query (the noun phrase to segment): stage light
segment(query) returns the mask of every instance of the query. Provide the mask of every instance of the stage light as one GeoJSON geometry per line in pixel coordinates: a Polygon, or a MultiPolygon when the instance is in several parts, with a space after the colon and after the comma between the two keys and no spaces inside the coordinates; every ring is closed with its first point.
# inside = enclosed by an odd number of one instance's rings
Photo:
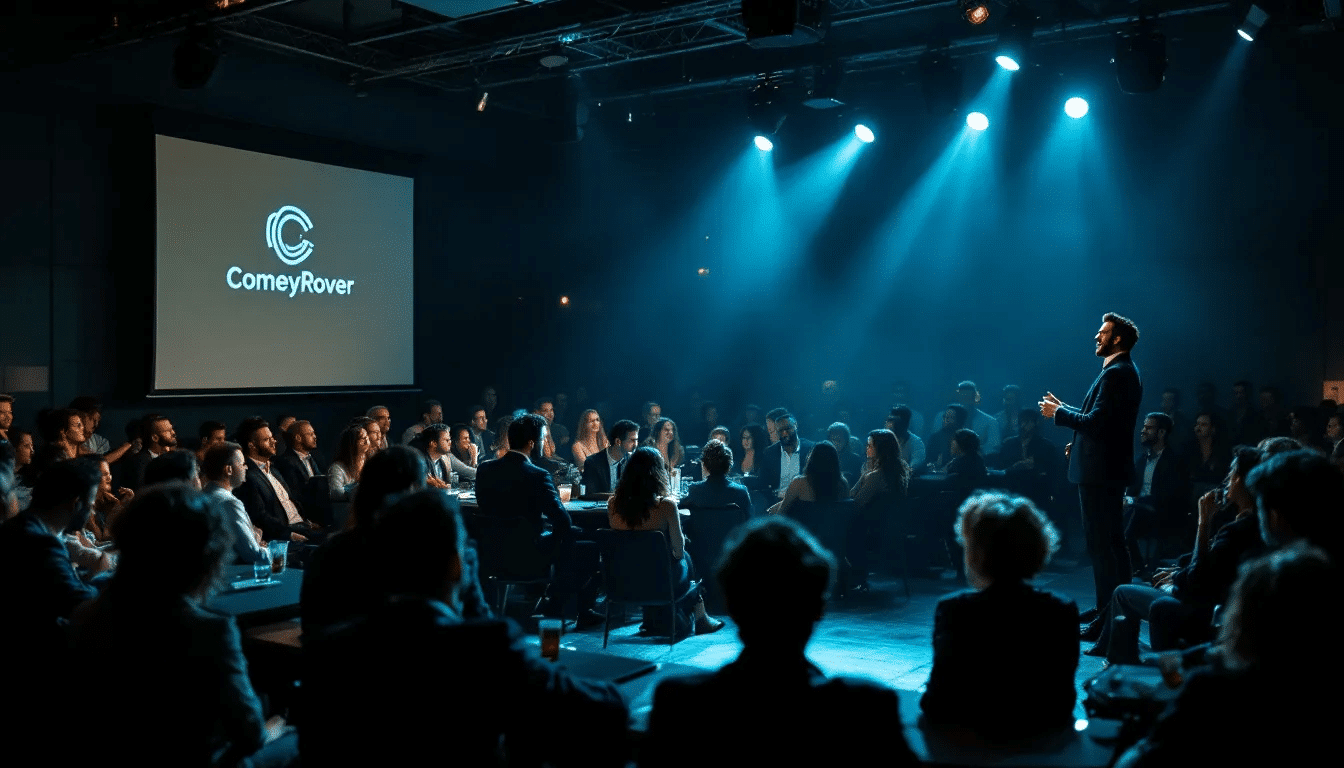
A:
{"type": "Polygon", "coordinates": [[[861,141],[865,143],[871,143],[875,140],[875,136],[872,130],[865,125],[861,124],[857,124],[854,129],[855,136],[861,141]]]}
{"type": "Polygon", "coordinates": [[[708,276],[710,273],[710,269],[702,267],[702,268],[697,269],[697,274],[700,276],[708,276]]]}
{"type": "Polygon", "coordinates": [[[840,86],[843,79],[843,67],[838,63],[830,62],[825,64],[814,67],[811,73],[811,79],[806,91],[802,104],[813,109],[827,109],[843,106],[844,102],[839,97],[840,86]]]}
{"type": "Polygon", "coordinates": [[[1244,20],[1237,30],[1238,35],[1248,42],[1253,42],[1268,19],[1268,13],[1257,5],[1251,5],[1244,20]]]}
{"type": "Polygon", "coordinates": [[[989,120],[985,114],[978,112],[973,112],[968,115],[966,122],[971,129],[978,131],[983,131],[987,129],[989,125],[989,120]]]}
{"type": "Polygon", "coordinates": [[[1066,101],[1064,109],[1066,114],[1071,118],[1078,119],[1083,117],[1089,112],[1089,105],[1087,101],[1080,97],[1072,97],[1066,101]]]}
{"type": "Polygon", "coordinates": [[[476,108],[477,113],[483,113],[486,109],[488,105],[489,95],[489,91],[482,91],[477,103],[476,108]]]}
{"type": "MultiPolygon", "coordinates": [[[[779,85],[767,76],[761,76],[748,94],[747,118],[758,137],[772,137],[779,129],[787,117],[779,85]]],[[[759,139],[756,144],[760,146],[759,139]]]]}
{"type": "Polygon", "coordinates": [[[1142,19],[1135,25],[1117,32],[1114,58],[1117,81],[1122,91],[1130,94],[1154,92],[1164,83],[1167,64],[1165,35],[1153,28],[1147,20],[1142,19]]]}
{"type": "Polygon", "coordinates": [[[765,136],[761,135],[757,135],[754,140],[755,147],[764,152],[770,152],[773,148],[773,142],[765,136]]]}
{"type": "Polygon", "coordinates": [[[1010,71],[1017,71],[1025,63],[1032,41],[1036,19],[1034,14],[1023,4],[1011,5],[1005,15],[1004,27],[1000,33],[995,50],[996,62],[1002,67],[1010,71]]]}
{"type": "Polygon", "coordinates": [[[981,0],[961,0],[960,7],[963,16],[971,25],[979,25],[985,22],[989,18],[990,12],[988,5],[981,0]]]}
{"type": "Polygon", "coordinates": [[[570,303],[570,297],[566,295],[562,295],[559,300],[559,303],[563,306],[568,306],[570,303]]]}

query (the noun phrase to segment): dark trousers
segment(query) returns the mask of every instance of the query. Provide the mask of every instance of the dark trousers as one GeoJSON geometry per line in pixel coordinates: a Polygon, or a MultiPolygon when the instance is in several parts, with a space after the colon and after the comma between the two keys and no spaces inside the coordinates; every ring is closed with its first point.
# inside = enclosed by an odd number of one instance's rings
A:
{"type": "Polygon", "coordinates": [[[1206,608],[1186,604],[1159,589],[1130,583],[1116,589],[1110,602],[1106,624],[1097,646],[1105,650],[1107,659],[1116,664],[1137,664],[1141,620],[1149,621],[1149,640],[1153,651],[1160,652],[1180,649],[1185,642],[1197,642],[1205,638],[1212,613],[1206,608]]]}
{"type": "Polygon", "coordinates": [[[1129,554],[1125,539],[1123,508],[1124,488],[1090,484],[1079,484],[1079,491],[1083,531],[1088,554],[1093,563],[1096,606],[1099,611],[1105,610],[1116,588],[1131,581],[1131,568],[1129,554]]]}
{"type": "MultiPolygon", "coordinates": [[[[600,566],[600,550],[595,542],[579,538],[583,535],[582,529],[574,528],[567,535],[543,537],[551,547],[555,566],[554,580],[547,594],[554,611],[563,610],[561,606],[566,606],[572,596],[576,602],[576,611],[580,612],[592,608],[596,599],[598,584],[597,572],[600,566]]],[[[563,615],[572,615],[566,610],[563,615]]]]}

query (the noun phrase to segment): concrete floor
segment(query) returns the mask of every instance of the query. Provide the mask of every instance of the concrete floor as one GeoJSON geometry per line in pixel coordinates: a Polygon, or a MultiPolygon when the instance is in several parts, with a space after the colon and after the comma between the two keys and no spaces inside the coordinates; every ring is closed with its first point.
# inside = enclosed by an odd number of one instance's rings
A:
{"type": "MultiPolygon", "coordinates": [[[[932,663],[932,621],[937,600],[965,586],[951,579],[911,578],[911,598],[907,600],[899,578],[874,574],[870,593],[851,596],[842,601],[832,600],[807,652],[812,661],[827,674],[869,678],[899,690],[919,691],[927,679],[932,663]]],[[[627,625],[612,629],[607,653],[665,663],[676,663],[713,670],[734,659],[743,648],[730,621],[727,627],[715,634],[684,639],[669,647],[666,638],[638,637],[639,609],[631,609],[627,625]]],[[[1083,567],[1071,571],[1047,570],[1036,583],[1074,599],[1082,611],[1093,606],[1091,568],[1083,567]]],[[[600,628],[565,635],[561,648],[602,652],[602,632],[600,628]]],[[[1084,719],[1082,684],[1102,670],[1102,659],[1082,656],[1076,678],[1079,693],[1076,716],[1084,719]]]]}

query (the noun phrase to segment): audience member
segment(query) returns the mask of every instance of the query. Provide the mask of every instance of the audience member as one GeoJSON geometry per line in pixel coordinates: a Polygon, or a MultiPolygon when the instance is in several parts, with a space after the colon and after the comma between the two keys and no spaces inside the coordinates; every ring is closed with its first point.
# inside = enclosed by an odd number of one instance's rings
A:
{"type": "Polygon", "coordinates": [[[1251,401],[1255,390],[1251,382],[1243,380],[1234,383],[1232,387],[1232,403],[1226,412],[1228,438],[1231,445],[1253,445],[1265,436],[1264,426],[1260,413],[1256,410],[1251,401]]]}
{"type": "Polygon", "coordinates": [[[480,397],[481,406],[486,412],[487,420],[493,417],[498,401],[496,388],[492,386],[487,386],[482,389],[480,397]]]}
{"type": "Polygon", "coordinates": [[[590,456],[605,450],[609,447],[607,437],[604,433],[601,417],[595,409],[588,409],[583,412],[579,418],[571,451],[575,464],[582,467],[590,456]]]}
{"type": "Polygon", "coordinates": [[[272,424],[273,432],[277,440],[277,458],[281,457],[288,453],[290,448],[288,441],[286,437],[290,429],[298,420],[296,416],[286,413],[280,413],[272,424]]]}
{"type": "Polygon", "coordinates": [[[1270,437],[1264,439],[1256,446],[1267,456],[1302,450],[1305,446],[1292,438],[1288,437],[1270,437]]]}
{"type": "Polygon", "coordinates": [[[1143,548],[1138,546],[1138,539],[1159,538],[1188,533],[1187,510],[1191,493],[1189,474],[1182,458],[1168,448],[1167,441],[1172,425],[1170,417],[1160,411],[1146,415],[1140,431],[1140,444],[1146,451],[1136,458],[1134,477],[1126,493],[1126,540],[1138,567],[1146,572],[1154,564],[1144,561],[1143,548]]]}
{"type": "Polygon", "coordinates": [[[13,396],[4,393],[0,393],[0,440],[11,442],[8,432],[13,424],[14,416],[14,412],[13,408],[14,400],[13,396]]]}
{"type": "Polygon", "coordinates": [[[1030,408],[1020,410],[1018,418],[1018,432],[1011,434],[1003,440],[1000,450],[991,463],[997,468],[1015,474],[1026,474],[1033,475],[1045,472],[1050,472],[1056,461],[1056,447],[1040,433],[1041,416],[1038,409],[1030,408]]]}
{"type": "Polygon", "coordinates": [[[385,450],[388,446],[388,437],[391,427],[390,410],[385,406],[379,405],[371,408],[366,412],[366,417],[373,420],[378,428],[378,439],[374,450],[385,450]]]}
{"type": "Polygon", "coordinates": [[[676,608],[676,626],[668,627],[659,619],[666,615],[661,608],[647,609],[644,615],[643,631],[654,634],[680,635],[683,631],[704,634],[715,632],[724,626],[723,622],[707,615],[701,591],[688,589],[695,578],[694,566],[684,548],[685,542],[682,532],[676,498],[669,495],[669,479],[661,454],[649,445],[638,449],[631,455],[614,493],[608,501],[608,522],[612,529],[630,531],[661,531],[666,537],[674,565],[674,593],[687,596],[676,608]]]}
{"type": "Polygon", "coordinates": [[[84,454],[96,454],[105,457],[109,464],[114,464],[122,458],[131,447],[131,441],[125,441],[113,450],[110,440],[96,433],[101,423],[103,405],[97,397],[85,395],[74,398],[68,407],[80,413],[83,421],[85,439],[80,452],[84,454]]]}
{"type": "Polygon", "coordinates": [[[770,445],[769,437],[764,427],[756,423],[749,423],[742,428],[740,435],[741,447],[743,452],[739,467],[743,475],[760,475],[765,452],[770,445]]]}
{"type": "Polygon", "coordinates": [[[656,690],[646,743],[641,750],[641,766],[679,766],[685,764],[688,733],[713,750],[696,752],[695,762],[712,766],[769,765],[856,765],[879,760],[898,767],[918,765],[901,732],[898,700],[894,691],[868,682],[827,677],[805,657],[805,649],[818,621],[822,618],[836,566],[832,555],[798,524],[782,517],[752,520],[733,534],[718,569],[719,582],[744,647],[737,659],[716,672],[666,679],[656,690]],[[742,734],[788,733],[788,738],[742,738],[742,734]]]}
{"type": "Polygon", "coordinates": [[[1262,462],[1262,454],[1258,449],[1241,446],[1233,459],[1225,487],[1202,495],[1198,507],[1198,524],[1193,556],[1185,567],[1157,571],[1151,586],[1132,584],[1120,585],[1112,595],[1106,627],[1088,655],[1104,656],[1113,663],[1133,664],[1139,661],[1140,621],[1148,620],[1151,649],[1160,652],[1206,641],[1216,605],[1225,603],[1240,564],[1263,553],[1264,546],[1255,514],[1255,499],[1246,487],[1247,476],[1262,462]],[[1234,509],[1234,519],[1219,528],[1214,521],[1223,502],[1234,509]]]}
{"type": "Polygon", "coordinates": [[[1183,455],[1188,453],[1188,447],[1193,435],[1192,426],[1187,420],[1186,414],[1180,409],[1181,401],[1181,391],[1174,387],[1168,387],[1162,392],[1160,411],[1171,418],[1173,426],[1168,442],[1171,447],[1183,455]]]}
{"type": "MultiPolygon", "coordinates": [[[[1020,403],[1021,397],[1021,387],[1012,383],[1003,387],[1001,396],[1002,408],[994,417],[998,424],[1000,437],[1005,438],[1011,435],[1017,435],[1020,431],[1019,420],[1022,410],[1020,403]]],[[[995,453],[986,449],[987,455],[995,453]]]]}
{"type": "Polygon", "coordinates": [[[198,429],[198,447],[195,453],[198,462],[203,462],[206,452],[212,447],[228,441],[227,425],[219,421],[209,420],[202,423],[198,429]]]}
{"type": "Polygon", "coordinates": [[[1301,405],[1292,409],[1289,414],[1289,436],[1299,442],[1303,447],[1323,453],[1329,453],[1323,438],[1324,432],[1323,421],[1317,408],[1307,405],[1301,405]]]}
{"type": "Polygon", "coordinates": [[[900,446],[903,460],[915,471],[923,471],[927,461],[927,454],[924,440],[911,428],[912,418],[916,415],[907,405],[899,405],[892,408],[885,422],[885,428],[892,432],[896,437],[900,446]]]}
{"type": "Polygon", "coordinates": [[[278,718],[266,722],[260,701],[252,688],[235,619],[211,612],[203,605],[219,580],[230,551],[229,519],[214,499],[180,483],[151,488],[134,501],[113,529],[121,562],[99,599],[78,611],[73,623],[74,649],[79,658],[108,658],[98,671],[99,684],[119,693],[119,702],[99,709],[99,756],[113,764],[172,762],[185,765],[235,765],[248,756],[263,765],[289,765],[297,758],[297,742],[278,718]],[[146,720],[154,724],[152,740],[145,739],[146,720]]]}
{"type": "Polygon", "coordinates": [[[72,459],[78,456],[85,438],[82,419],[79,413],[71,409],[56,409],[39,414],[38,425],[44,444],[36,453],[33,462],[39,473],[55,462],[72,459]]]}
{"type": "Polygon", "coordinates": [[[196,489],[200,489],[198,466],[194,453],[187,451],[171,451],[155,458],[145,467],[144,486],[173,482],[182,482],[196,489]]]}
{"type": "Polygon", "coordinates": [[[295,420],[282,435],[289,448],[285,453],[277,456],[275,460],[276,468],[289,486],[303,498],[310,498],[302,493],[313,478],[323,476],[322,468],[327,464],[317,453],[317,438],[316,431],[310,422],[305,420],[295,420]]]}
{"type": "Polygon", "coordinates": [[[554,435],[555,412],[553,398],[546,396],[535,401],[531,413],[542,417],[546,422],[547,427],[545,439],[542,445],[538,446],[536,454],[532,457],[534,461],[539,458],[556,459],[556,443],[554,435]]]}
{"type": "Polygon", "coordinates": [[[782,499],[793,480],[802,473],[803,469],[807,465],[815,444],[799,437],[797,419],[790,414],[784,413],[777,416],[775,427],[778,437],[775,443],[766,448],[762,456],[760,475],[768,491],[782,499]]]}
{"type": "Polygon", "coordinates": [[[326,474],[330,499],[334,501],[345,501],[351,498],[361,477],[363,467],[368,460],[370,440],[368,432],[360,426],[352,425],[344,429],[339,438],[336,455],[326,474]]]}
{"type": "Polygon", "coordinates": [[[964,726],[989,739],[1031,739],[1036,733],[1071,727],[1076,694],[1074,678],[1078,664],[1078,608],[1073,601],[1027,583],[1045,567],[1060,541],[1052,524],[1025,498],[995,493],[980,493],[962,503],[956,524],[957,538],[963,544],[966,574],[973,590],[946,597],[937,604],[933,629],[934,663],[920,704],[926,718],[936,724],[964,726]],[[1031,627],[1030,631],[995,631],[993,643],[986,643],[986,628],[1031,627]],[[1024,692],[1030,692],[1028,705],[1024,705],[1024,692]]]}
{"type": "Polygon", "coordinates": [[[604,623],[603,617],[592,610],[596,594],[595,574],[600,563],[595,543],[581,539],[582,530],[574,527],[549,473],[532,463],[528,457],[545,438],[545,419],[534,414],[524,414],[508,425],[508,449],[502,458],[481,465],[478,469],[476,484],[477,501],[482,514],[506,517],[522,517],[534,527],[538,554],[555,562],[555,578],[538,607],[540,613],[547,617],[560,618],[570,597],[576,600],[580,628],[604,623]],[[545,522],[550,522],[551,531],[545,531],[545,522]]]}
{"type": "Polygon", "coordinates": [[[704,480],[690,485],[683,506],[690,508],[713,509],[735,506],[747,513],[751,512],[751,502],[749,490],[743,485],[729,481],[728,476],[733,464],[733,453],[725,441],[711,440],[702,448],[701,461],[704,480]]]}
{"type": "Polygon", "coordinates": [[[1344,414],[1336,412],[1328,415],[1325,430],[1326,444],[1329,448],[1331,453],[1337,450],[1341,442],[1344,442],[1344,414]]]}
{"type": "Polygon", "coordinates": [[[968,493],[974,489],[983,488],[987,475],[987,468],[981,449],[980,436],[972,429],[959,429],[954,433],[950,446],[952,459],[945,468],[948,483],[959,493],[968,493]]]}
{"type": "Polygon", "coordinates": [[[478,462],[488,460],[492,452],[495,441],[495,434],[488,429],[489,422],[486,410],[483,406],[473,406],[469,411],[470,418],[469,422],[471,430],[471,439],[477,450],[478,462]]]}
{"type": "Polygon", "coordinates": [[[456,510],[441,492],[419,492],[403,498],[381,515],[360,563],[352,563],[360,574],[376,575],[380,596],[355,619],[323,632],[305,630],[304,716],[300,732],[303,761],[309,765],[403,765],[424,762],[425,756],[451,750],[453,761],[464,765],[523,764],[619,766],[626,760],[625,733],[628,714],[614,686],[571,678],[528,648],[518,628],[509,621],[472,620],[461,593],[469,590],[465,532],[456,510]]]}
{"type": "Polygon", "coordinates": [[[367,433],[369,442],[365,452],[366,458],[371,457],[382,449],[383,434],[381,430],[381,427],[377,421],[369,417],[358,417],[350,423],[360,426],[367,433]]]}
{"type": "Polygon", "coordinates": [[[407,428],[402,435],[400,444],[407,445],[426,427],[432,424],[443,423],[444,414],[442,405],[438,400],[428,399],[423,402],[421,419],[407,428]]]}
{"type": "MultiPolygon", "coordinates": [[[[909,394],[910,385],[908,381],[898,380],[892,384],[890,400],[893,404],[893,409],[902,406],[910,407],[911,400],[909,394]]],[[[911,433],[922,438],[928,434],[925,430],[925,419],[918,409],[911,408],[911,416],[908,427],[911,433]]]]}
{"type": "Polygon", "coordinates": [[[720,425],[711,429],[705,441],[707,443],[713,440],[718,440],[726,444],[731,443],[731,431],[725,426],[720,425]]]}
{"type": "Polygon", "coordinates": [[[291,490],[273,466],[276,441],[267,422],[259,417],[253,417],[244,421],[237,431],[244,451],[247,469],[245,482],[233,492],[242,501],[252,523],[260,528],[267,540],[297,541],[302,542],[323,537],[323,532],[318,524],[305,519],[291,490]]]}
{"type": "Polygon", "coordinates": [[[1283,547],[1298,541],[1303,541],[1322,550],[1335,561],[1339,559],[1344,538],[1344,478],[1325,457],[1312,450],[1299,450],[1271,456],[1259,465],[1245,481],[1256,498],[1260,531],[1265,543],[1272,547],[1283,547]]]}
{"type": "Polygon", "coordinates": [[[495,433],[495,438],[490,448],[490,452],[495,460],[501,458],[508,453],[509,449],[508,436],[508,430],[513,420],[513,416],[509,415],[500,418],[497,423],[495,433]]]}
{"type": "Polygon", "coordinates": [[[474,481],[476,470],[480,458],[475,445],[471,440],[471,428],[465,424],[460,423],[450,426],[450,464],[463,480],[474,481]]]}
{"type": "Polygon", "coordinates": [[[242,448],[236,443],[226,441],[207,450],[202,465],[202,474],[205,481],[204,491],[223,511],[227,526],[232,532],[232,562],[238,564],[264,563],[269,561],[269,556],[261,529],[252,524],[242,503],[233,493],[245,482],[247,467],[242,448]]]}
{"type": "Polygon", "coordinates": [[[641,445],[647,444],[646,440],[649,438],[650,432],[653,428],[662,418],[662,409],[659,403],[652,401],[645,402],[641,409],[641,416],[642,422],[640,426],[640,433],[639,437],[641,445]]]}
{"type": "Polygon", "coordinates": [[[614,492],[621,475],[625,468],[629,455],[636,449],[639,429],[637,424],[629,420],[620,420],[612,427],[609,438],[602,441],[608,446],[603,450],[588,456],[583,465],[582,482],[585,494],[589,496],[608,494],[614,492]]]}
{"type": "Polygon", "coordinates": [[[842,422],[834,422],[827,428],[826,439],[836,448],[842,472],[845,476],[847,484],[856,483],[862,473],[864,459],[859,456],[853,446],[853,439],[848,425],[842,422]]]}
{"type": "Polygon", "coordinates": [[[978,409],[981,397],[975,382],[967,380],[959,383],[956,390],[956,400],[967,410],[969,422],[966,426],[976,432],[980,437],[983,448],[986,453],[992,453],[997,452],[1001,439],[997,419],[978,409]]]}
{"type": "Polygon", "coordinates": [[[790,413],[786,408],[775,408],[767,413],[765,419],[765,426],[769,440],[769,444],[772,445],[778,442],[779,438],[777,422],[782,417],[790,413]]]}
{"type": "Polygon", "coordinates": [[[1246,564],[1233,589],[1214,665],[1194,671],[1146,737],[1119,758],[1118,768],[1189,765],[1193,758],[1210,765],[1309,765],[1321,763],[1335,748],[1337,709],[1320,701],[1322,693],[1336,690],[1341,676],[1336,665],[1321,662],[1319,641],[1321,610],[1338,599],[1338,568],[1318,550],[1301,543],[1246,564]]]}
{"type": "Polygon", "coordinates": [[[145,470],[151,461],[160,455],[177,449],[178,445],[175,431],[171,422],[167,417],[157,414],[148,414],[140,421],[141,437],[141,444],[139,452],[134,454],[128,477],[123,478],[124,485],[137,492],[144,484],[145,470]]]}
{"type": "Polygon", "coordinates": [[[435,424],[425,427],[410,446],[424,453],[428,464],[428,474],[425,480],[429,487],[442,490],[452,488],[451,477],[459,465],[471,474],[470,480],[475,478],[475,470],[458,462],[454,464],[455,458],[452,454],[451,433],[449,428],[442,424],[435,424]]]}
{"type": "Polygon", "coordinates": [[[861,479],[851,488],[850,495],[860,509],[868,507],[883,494],[906,497],[911,470],[902,457],[899,442],[890,430],[883,429],[869,432],[866,449],[867,461],[861,479]]]}
{"type": "MultiPolygon", "coordinates": [[[[786,488],[782,500],[769,508],[768,513],[788,515],[793,504],[798,501],[813,502],[829,502],[848,498],[849,490],[841,471],[837,452],[829,442],[817,443],[808,455],[803,472],[792,479],[786,488]]],[[[781,420],[781,435],[788,427],[789,421],[781,420]]]]}
{"type": "Polygon", "coordinates": [[[1281,393],[1277,387],[1267,386],[1261,388],[1259,397],[1262,421],[1265,426],[1265,433],[1266,437],[1289,436],[1289,417],[1281,405],[1282,397],[1281,393]]]}
{"type": "Polygon", "coordinates": [[[669,419],[659,419],[651,429],[650,436],[643,441],[643,445],[655,448],[662,456],[666,466],[675,469],[681,465],[685,456],[675,422],[669,419]]]}
{"type": "Polygon", "coordinates": [[[952,403],[945,408],[942,415],[942,427],[929,436],[926,454],[929,460],[926,466],[927,471],[943,472],[953,457],[951,450],[952,437],[958,430],[966,428],[970,417],[969,411],[963,406],[957,403],[952,403]]]}
{"type": "Polygon", "coordinates": [[[111,542],[111,525],[135,495],[130,489],[114,487],[113,477],[109,463],[102,456],[88,455],[89,460],[97,462],[100,474],[100,482],[93,509],[87,522],[85,530],[91,532],[94,541],[100,543],[111,542]]]}
{"type": "Polygon", "coordinates": [[[38,474],[33,462],[36,453],[31,433],[15,427],[8,429],[9,442],[15,453],[13,473],[14,481],[12,492],[19,512],[27,509],[31,501],[33,488],[38,474]]]}
{"type": "Polygon", "coordinates": [[[1194,425],[1194,440],[1191,444],[1188,462],[1191,482],[1199,486],[1214,485],[1221,482],[1226,475],[1231,458],[1231,448],[1223,438],[1218,413],[1211,411],[1201,411],[1196,417],[1194,425]]]}

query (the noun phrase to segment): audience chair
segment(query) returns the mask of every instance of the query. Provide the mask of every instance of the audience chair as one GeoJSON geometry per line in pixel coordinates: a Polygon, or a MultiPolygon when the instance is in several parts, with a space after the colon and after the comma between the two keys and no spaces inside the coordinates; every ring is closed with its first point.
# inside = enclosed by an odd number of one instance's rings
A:
{"type": "Polygon", "coordinates": [[[553,566],[551,560],[537,550],[534,530],[527,520],[521,517],[503,517],[474,513],[468,517],[468,530],[475,539],[480,563],[480,580],[494,584],[498,604],[494,606],[499,616],[504,617],[510,593],[514,586],[549,585],[553,579],[553,566]]]}
{"type": "Polygon", "coordinates": [[[669,611],[669,643],[674,646],[677,640],[676,604],[693,594],[699,586],[699,580],[692,579],[687,590],[678,595],[671,550],[662,531],[624,531],[605,529],[594,532],[602,557],[602,565],[607,595],[603,642],[604,650],[608,643],[612,607],[614,603],[644,607],[667,607],[669,611]]]}
{"type": "MultiPolygon", "coordinates": [[[[749,512],[735,504],[727,507],[689,507],[691,514],[686,519],[687,548],[699,573],[709,573],[718,561],[730,533],[749,519],[749,512]]],[[[707,609],[712,613],[723,613],[727,609],[717,585],[713,579],[706,579],[703,591],[707,609]]]]}
{"type": "Polygon", "coordinates": [[[840,567],[840,578],[838,594],[842,596],[847,592],[849,577],[847,560],[849,531],[856,511],[855,504],[850,498],[831,502],[794,501],[789,507],[788,515],[802,525],[825,547],[831,551],[840,567]]]}

